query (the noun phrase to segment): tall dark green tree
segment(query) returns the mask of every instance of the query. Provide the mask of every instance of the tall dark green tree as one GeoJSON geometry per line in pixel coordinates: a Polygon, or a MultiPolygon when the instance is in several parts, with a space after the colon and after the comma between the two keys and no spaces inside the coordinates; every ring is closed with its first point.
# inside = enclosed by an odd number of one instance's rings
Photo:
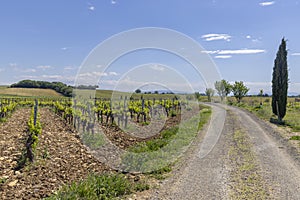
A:
{"type": "Polygon", "coordinates": [[[287,98],[288,84],[288,74],[287,55],[286,42],[285,38],[283,38],[279,47],[274,63],[272,81],[272,110],[274,114],[278,116],[278,120],[281,122],[284,117],[286,113],[287,98]]]}

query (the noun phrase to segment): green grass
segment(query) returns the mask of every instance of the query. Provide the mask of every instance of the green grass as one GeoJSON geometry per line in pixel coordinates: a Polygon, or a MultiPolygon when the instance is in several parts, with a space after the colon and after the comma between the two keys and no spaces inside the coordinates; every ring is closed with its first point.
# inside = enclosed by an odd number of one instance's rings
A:
{"type": "MultiPolygon", "coordinates": [[[[271,102],[271,98],[269,97],[262,97],[264,98],[256,97],[245,97],[239,104],[231,100],[230,99],[232,105],[240,107],[245,109],[253,113],[259,117],[260,118],[268,121],[272,118],[276,119],[277,118],[272,112],[271,102]],[[260,103],[261,102],[264,104],[260,105],[260,103]]],[[[286,115],[284,118],[284,125],[289,127],[295,132],[300,132],[300,103],[298,102],[294,102],[294,98],[288,98],[287,110],[286,115]]]]}
{"type": "Polygon", "coordinates": [[[292,140],[300,140],[300,136],[293,136],[289,139],[292,140]]]}
{"type": "Polygon", "coordinates": [[[83,143],[87,146],[93,150],[98,148],[105,144],[105,141],[103,135],[99,133],[91,134],[93,133],[83,133],[81,136],[83,143]]]}
{"type": "Polygon", "coordinates": [[[181,122],[179,127],[173,127],[167,130],[162,132],[160,138],[155,139],[145,142],[140,143],[132,147],[130,147],[128,152],[123,155],[122,160],[124,167],[125,165],[124,171],[133,171],[144,172],[150,174],[161,174],[165,171],[169,171],[170,166],[178,159],[197,135],[199,131],[208,120],[211,114],[211,109],[208,107],[206,107],[200,111],[200,116],[197,115],[188,120],[181,122]]]}
{"type": "Polygon", "coordinates": [[[68,199],[81,199],[90,200],[101,199],[101,200],[118,199],[124,195],[128,195],[136,191],[141,191],[149,189],[149,185],[142,182],[135,183],[131,181],[122,174],[104,174],[100,175],[90,175],[84,180],[78,182],[74,182],[68,186],[64,186],[54,195],[45,200],[68,199]]]}
{"type": "Polygon", "coordinates": [[[126,92],[107,90],[83,90],[79,89],[81,90],[74,90],[75,94],[79,95],[77,96],[82,96],[86,98],[94,97],[104,99],[108,99],[115,98],[120,99],[122,96],[123,100],[126,96],[128,100],[131,97],[135,99],[141,99],[142,95],[144,99],[149,100],[147,99],[153,100],[154,98],[158,100],[159,99],[172,99],[175,97],[186,99],[184,98],[191,98],[195,96],[191,94],[187,95],[177,94],[148,94],[140,93],[138,94],[134,92],[130,93],[131,92],[126,92]]]}

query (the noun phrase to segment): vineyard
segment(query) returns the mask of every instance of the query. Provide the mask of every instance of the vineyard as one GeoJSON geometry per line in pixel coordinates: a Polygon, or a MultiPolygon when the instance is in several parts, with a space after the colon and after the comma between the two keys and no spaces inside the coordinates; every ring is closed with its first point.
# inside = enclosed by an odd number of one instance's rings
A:
{"type": "MultiPolygon", "coordinates": [[[[151,152],[167,146],[170,141],[170,137],[179,130],[174,128],[184,119],[192,119],[200,108],[186,99],[182,99],[175,97],[171,98],[147,99],[142,98],[136,99],[124,96],[117,99],[91,98],[87,99],[81,98],[38,98],[16,97],[4,97],[0,99],[0,119],[2,123],[0,132],[1,152],[0,158],[1,162],[0,186],[1,198],[39,198],[48,196],[61,186],[86,177],[89,173],[115,170],[105,165],[103,160],[94,158],[95,152],[100,153],[111,144],[121,149],[134,152],[141,151],[141,147],[148,145],[151,152]],[[19,188],[20,192],[14,192],[13,188],[19,188]],[[47,178],[41,174],[49,174],[47,178]],[[173,128],[171,134],[167,131],[173,128]]],[[[142,166],[129,154],[122,155],[126,165],[122,170],[144,170],[142,166]]],[[[191,141],[184,138],[185,143],[191,141]]],[[[108,151],[107,157],[112,157],[108,151]]],[[[195,133],[189,130],[188,132],[195,133]]]]}

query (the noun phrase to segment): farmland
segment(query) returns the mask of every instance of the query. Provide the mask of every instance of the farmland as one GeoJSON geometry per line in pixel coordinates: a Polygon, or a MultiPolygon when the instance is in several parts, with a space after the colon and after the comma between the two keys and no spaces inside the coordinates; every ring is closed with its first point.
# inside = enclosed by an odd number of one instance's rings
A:
{"type": "Polygon", "coordinates": [[[9,88],[5,86],[1,86],[0,89],[0,96],[17,96],[34,97],[62,97],[62,95],[58,93],[53,90],[49,89],[45,89],[27,88],[9,88]]]}
{"type": "MultiPolygon", "coordinates": [[[[88,187],[96,186],[94,180],[108,181],[108,192],[93,194],[84,198],[96,198],[92,195],[102,195],[102,197],[112,198],[116,195],[127,195],[133,192],[142,191],[149,188],[148,182],[163,178],[176,160],[167,161],[159,166],[156,171],[142,174],[138,175],[130,173],[124,176],[101,159],[97,153],[103,153],[102,149],[109,145],[108,141],[121,149],[130,151],[120,163],[127,166],[122,170],[142,170],[149,165],[136,165],[134,158],[128,164],[128,158],[132,156],[130,152],[154,152],[164,148],[173,153],[179,148],[185,148],[197,135],[198,130],[209,120],[210,110],[208,106],[199,106],[184,99],[176,99],[174,95],[139,95],[134,98],[126,98],[126,93],[122,93],[122,99],[115,101],[105,100],[111,92],[100,92],[96,99],[88,99],[84,100],[65,98],[58,95],[50,96],[48,90],[29,90],[24,91],[24,97],[5,95],[1,98],[1,119],[0,130],[1,152],[0,156],[1,162],[1,186],[1,199],[15,199],[24,198],[36,199],[48,197],[63,186],[62,193],[58,192],[59,198],[72,198],[68,194],[76,198],[82,197],[79,192],[85,184],[92,184],[88,187]],[[179,125],[183,119],[185,125],[179,129],[179,125]],[[117,185],[111,185],[113,180],[117,180],[117,185]],[[29,91],[33,92],[32,97],[28,97],[29,91]],[[158,129],[146,128],[151,125],[158,129]],[[183,130],[180,135],[176,134],[179,130],[183,130]],[[76,182],[78,188],[71,192],[75,187],[76,182]],[[73,183],[72,189],[67,186],[73,183]],[[99,129],[103,131],[103,135],[99,133],[99,129]],[[199,112],[201,117],[199,122],[199,112]],[[126,189],[122,189],[126,185],[126,189]]],[[[166,154],[166,158],[170,156],[166,154]]]]}
{"type": "MultiPolygon", "coordinates": [[[[17,96],[5,95],[1,97],[1,119],[0,130],[1,152],[0,156],[1,182],[1,199],[29,199],[85,198],[90,199],[101,198],[128,197],[149,198],[159,185],[162,189],[158,193],[162,198],[172,196],[170,186],[160,183],[165,179],[174,182],[185,180],[189,182],[194,179],[187,178],[177,173],[177,169],[182,165],[188,168],[190,173],[207,174],[201,171],[208,171],[214,169],[204,161],[212,156],[213,160],[224,156],[229,158],[218,161],[220,165],[214,168],[227,166],[234,170],[227,171],[228,175],[226,180],[215,180],[217,185],[220,181],[227,181],[231,189],[226,189],[231,197],[244,196],[256,198],[269,198],[275,195],[285,195],[276,190],[270,190],[274,182],[265,180],[265,169],[260,167],[259,160],[251,149],[257,148],[246,133],[248,121],[238,122],[239,118],[248,117],[238,107],[252,113],[264,121],[268,127],[278,133],[278,138],[285,138],[280,144],[292,152],[292,156],[296,158],[300,149],[299,136],[299,102],[295,102],[295,98],[289,98],[285,120],[285,125],[270,124],[270,118],[275,118],[271,111],[271,97],[244,97],[239,104],[232,96],[227,98],[228,104],[235,107],[228,107],[224,131],[228,134],[222,134],[217,144],[208,157],[201,161],[202,168],[195,168],[198,164],[188,160],[197,150],[200,141],[205,141],[205,135],[209,133],[211,128],[219,127],[217,117],[223,117],[215,110],[223,110],[221,104],[199,104],[191,100],[193,95],[157,94],[132,94],[107,90],[98,90],[94,92],[86,89],[76,93],[74,98],[68,98],[57,95],[51,96],[48,90],[30,90],[33,96],[17,96]],[[251,176],[251,180],[244,180],[244,176],[251,176]],[[49,96],[38,96],[47,92],[49,96]],[[211,120],[212,126],[205,125],[211,120]]],[[[199,98],[207,103],[207,96],[199,98]]],[[[267,150],[273,141],[267,141],[267,150]]],[[[205,175],[200,181],[206,181],[205,175]]],[[[286,166],[282,166],[280,170],[284,170],[286,166]]],[[[254,133],[259,134],[260,129],[254,133]]],[[[270,171],[276,170],[271,167],[270,171]]],[[[207,191],[211,189],[202,188],[207,191]]],[[[217,100],[216,96],[212,98],[217,100]]]]}
{"type": "MultiPolygon", "coordinates": [[[[245,97],[240,104],[235,103],[233,98],[229,98],[229,102],[234,105],[245,109],[253,113],[262,119],[268,121],[273,118],[274,119],[277,117],[272,113],[271,102],[271,97],[245,97]]],[[[285,124],[278,127],[284,128],[289,134],[290,138],[294,136],[293,135],[297,136],[300,131],[300,104],[299,102],[295,102],[295,98],[290,97],[289,99],[288,97],[287,109],[287,113],[284,119],[285,124]]]]}

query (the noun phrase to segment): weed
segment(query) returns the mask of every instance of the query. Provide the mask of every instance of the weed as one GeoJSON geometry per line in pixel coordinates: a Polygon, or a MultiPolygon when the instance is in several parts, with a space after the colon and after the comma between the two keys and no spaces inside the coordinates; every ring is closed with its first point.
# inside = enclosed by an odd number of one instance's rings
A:
{"type": "Polygon", "coordinates": [[[104,136],[99,133],[97,133],[93,134],[89,133],[86,132],[82,134],[82,140],[84,144],[92,149],[96,149],[102,146],[105,142],[103,137],[104,136]]]}
{"type": "Polygon", "coordinates": [[[135,191],[141,191],[149,188],[149,186],[144,183],[136,184],[130,182],[124,175],[120,174],[104,174],[102,175],[90,175],[87,179],[77,182],[73,182],[70,186],[66,186],[62,187],[62,189],[57,192],[57,194],[47,198],[48,200],[61,199],[104,199],[114,199],[121,196],[130,194],[135,191]]]}
{"type": "Polygon", "coordinates": [[[0,178],[0,185],[4,184],[7,180],[7,178],[0,178]]]}
{"type": "Polygon", "coordinates": [[[300,140],[300,136],[293,136],[289,139],[292,140],[300,140]]]}

